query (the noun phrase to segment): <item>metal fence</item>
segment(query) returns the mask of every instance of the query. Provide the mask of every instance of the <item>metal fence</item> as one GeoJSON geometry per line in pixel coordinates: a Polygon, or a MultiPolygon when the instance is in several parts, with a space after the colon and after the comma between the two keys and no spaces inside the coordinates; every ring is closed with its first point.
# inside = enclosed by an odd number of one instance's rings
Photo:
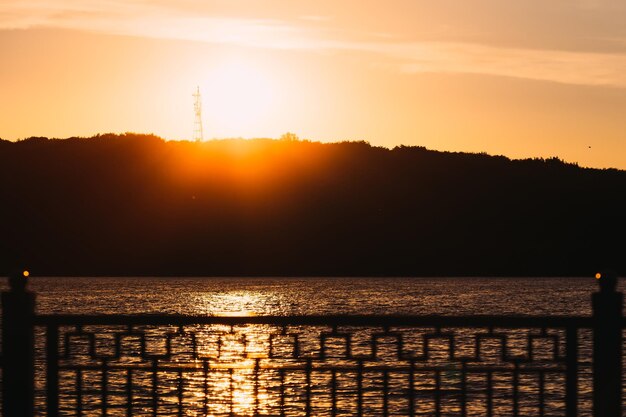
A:
{"type": "Polygon", "coordinates": [[[275,316],[229,317],[166,315],[34,315],[34,294],[17,285],[3,295],[3,407],[5,416],[57,415],[238,416],[248,415],[293,416],[576,416],[621,417],[622,357],[622,294],[615,291],[615,278],[601,279],[601,290],[593,295],[594,317],[418,316],[275,316]]]}

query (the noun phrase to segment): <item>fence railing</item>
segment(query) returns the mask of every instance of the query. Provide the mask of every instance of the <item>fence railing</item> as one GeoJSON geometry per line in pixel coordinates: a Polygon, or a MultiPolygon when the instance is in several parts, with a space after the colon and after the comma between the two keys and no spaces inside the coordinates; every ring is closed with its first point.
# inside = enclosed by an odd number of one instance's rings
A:
{"type": "Polygon", "coordinates": [[[593,295],[593,317],[431,316],[272,316],[226,317],[169,315],[35,315],[35,296],[14,278],[10,291],[2,293],[2,374],[3,416],[118,415],[238,416],[243,415],[301,416],[319,415],[492,416],[621,416],[622,386],[622,294],[615,291],[615,277],[600,278],[601,290],[593,295]]]}

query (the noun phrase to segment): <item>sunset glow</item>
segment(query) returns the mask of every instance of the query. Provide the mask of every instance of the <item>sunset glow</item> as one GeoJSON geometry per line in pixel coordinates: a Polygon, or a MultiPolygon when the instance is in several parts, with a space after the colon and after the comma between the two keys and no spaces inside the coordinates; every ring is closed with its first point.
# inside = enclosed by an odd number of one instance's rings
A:
{"type": "Polygon", "coordinates": [[[626,270],[626,192],[626,0],[0,0],[0,231],[1,315],[0,407],[3,415],[261,416],[574,415],[617,417],[623,408],[623,292],[626,270]]]}
{"type": "Polygon", "coordinates": [[[396,0],[392,2],[328,1],[209,2],[192,0],[187,2],[64,0],[26,1],[8,0],[0,4],[0,47],[8,61],[0,73],[0,138],[12,140],[38,135],[53,137],[86,136],[107,132],[150,132],[169,139],[191,139],[193,130],[192,97],[197,85],[201,88],[206,139],[232,137],[277,137],[289,130],[302,137],[320,141],[365,140],[378,146],[418,145],[437,150],[484,152],[518,158],[554,156],[586,166],[626,168],[626,140],[622,118],[626,111],[626,29],[626,5],[610,1],[496,2],[481,0],[476,2],[396,0]]]}
{"type": "MultiPolygon", "coordinates": [[[[257,66],[250,62],[226,61],[209,70],[201,88],[208,99],[205,112],[210,115],[217,128],[235,131],[239,129],[247,130],[248,126],[259,124],[275,110],[275,97],[282,88],[272,77],[257,66]]],[[[207,129],[211,130],[211,124],[207,129]]]]}

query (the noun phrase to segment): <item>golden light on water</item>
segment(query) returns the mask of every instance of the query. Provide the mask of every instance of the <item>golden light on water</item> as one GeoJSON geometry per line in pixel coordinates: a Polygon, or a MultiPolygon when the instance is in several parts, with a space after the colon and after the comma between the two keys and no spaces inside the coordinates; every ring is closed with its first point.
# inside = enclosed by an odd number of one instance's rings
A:
{"type": "Polygon", "coordinates": [[[267,295],[260,293],[245,291],[235,291],[237,292],[219,293],[198,293],[192,302],[202,314],[231,317],[234,316],[254,316],[260,314],[261,312],[266,313],[267,295]]]}
{"type": "MultiPolygon", "coordinates": [[[[414,414],[433,415],[435,411],[434,387],[438,384],[446,396],[446,414],[460,414],[459,404],[447,394],[460,392],[464,363],[450,356],[456,351],[461,355],[473,355],[484,334],[484,329],[454,329],[457,342],[452,348],[448,338],[433,338],[425,342],[429,328],[397,325],[387,334],[381,334],[381,323],[355,326],[346,324],[334,328],[332,321],[317,325],[304,325],[289,320],[208,320],[202,324],[187,323],[181,326],[133,326],[130,335],[125,327],[113,327],[96,336],[96,351],[104,357],[113,349],[109,340],[120,340],[122,357],[107,362],[108,384],[115,388],[110,395],[108,404],[124,405],[127,401],[126,387],[131,385],[132,409],[137,411],[146,402],[145,411],[151,409],[150,393],[154,391],[154,409],[165,415],[211,416],[296,415],[329,415],[334,407],[338,415],[356,415],[359,404],[364,415],[382,415],[385,405],[389,415],[407,415],[410,405],[406,392],[410,392],[409,373],[414,371],[414,390],[424,399],[414,404],[414,414]],[[428,361],[419,361],[420,370],[412,358],[423,353],[428,342],[428,361]],[[111,364],[132,368],[132,374],[110,368],[111,364]],[[399,358],[399,351],[406,351],[410,356],[399,358]]],[[[171,295],[193,306],[198,315],[233,316],[261,314],[274,315],[295,314],[299,311],[280,306],[298,299],[293,292],[278,297],[263,278],[245,283],[230,284],[225,281],[194,281],[189,292],[173,291],[171,295]]],[[[551,376],[540,380],[534,375],[520,375],[521,409],[534,410],[539,386],[552,393],[547,408],[558,411],[564,397],[565,371],[561,362],[550,363],[551,376]]],[[[70,328],[63,330],[73,346],[69,351],[72,363],[81,368],[83,385],[93,380],[97,391],[103,368],[91,368],[90,339],[70,328]]],[[[510,413],[511,375],[504,371],[493,377],[493,414],[510,413]]],[[[488,383],[484,373],[468,376],[467,381],[478,387],[465,403],[469,415],[486,415],[488,407],[482,395],[488,383]]],[[[526,355],[527,340],[535,335],[532,330],[500,330],[511,343],[511,355],[526,355]]],[[[562,339],[565,335],[557,328],[533,347],[537,351],[552,355],[555,338],[562,339]]],[[[480,350],[488,360],[500,358],[501,344],[498,340],[480,342],[480,350]]],[[[61,386],[68,392],[76,388],[76,374],[73,368],[62,368],[61,386]]],[[[317,287],[303,295],[318,305],[324,302],[317,287]]],[[[82,404],[93,414],[98,414],[102,407],[96,398],[82,404]]],[[[74,407],[75,399],[68,395],[61,399],[64,407],[74,407]]],[[[340,299],[337,304],[345,308],[347,304],[340,299]]],[[[123,413],[112,409],[111,416],[123,413]]],[[[285,291],[286,284],[280,282],[280,288],[285,291]]],[[[299,285],[310,286],[308,281],[299,285]]]]}
{"type": "MultiPolygon", "coordinates": [[[[219,352],[214,350],[215,346],[201,353],[211,356],[218,355],[221,360],[211,362],[210,367],[214,376],[212,380],[213,392],[208,399],[212,402],[209,415],[219,414],[248,415],[269,412],[279,406],[279,400],[266,391],[271,378],[266,372],[260,371],[257,367],[267,359],[269,336],[265,328],[241,328],[237,325],[234,329],[224,326],[225,333],[220,336],[219,352]]],[[[193,301],[198,308],[209,314],[217,316],[254,316],[267,309],[269,295],[261,292],[243,290],[223,293],[198,293],[198,297],[193,301]]],[[[200,402],[205,401],[204,394],[199,388],[193,395],[200,402]]],[[[213,339],[206,339],[210,346],[217,341],[213,339]]]]}

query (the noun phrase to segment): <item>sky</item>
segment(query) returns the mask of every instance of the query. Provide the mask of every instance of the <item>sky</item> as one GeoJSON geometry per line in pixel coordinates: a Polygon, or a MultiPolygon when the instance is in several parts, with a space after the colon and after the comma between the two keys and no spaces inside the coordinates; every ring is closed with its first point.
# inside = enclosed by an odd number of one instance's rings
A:
{"type": "Polygon", "coordinates": [[[111,132],[153,133],[168,139],[192,139],[194,119],[192,95],[198,86],[202,95],[204,139],[234,137],[280,137],[285,131],[318,141],[365,140],[377,146],[417,145],[444,151],[484,152],[516,158],[556,157],[585,166],[626,168],[626,2],[619,0],[385,0],[320,0],[312,1],[291,0],[0,0],[0,138],[14,140],[33,136],[66,137],[111,132]]]}

